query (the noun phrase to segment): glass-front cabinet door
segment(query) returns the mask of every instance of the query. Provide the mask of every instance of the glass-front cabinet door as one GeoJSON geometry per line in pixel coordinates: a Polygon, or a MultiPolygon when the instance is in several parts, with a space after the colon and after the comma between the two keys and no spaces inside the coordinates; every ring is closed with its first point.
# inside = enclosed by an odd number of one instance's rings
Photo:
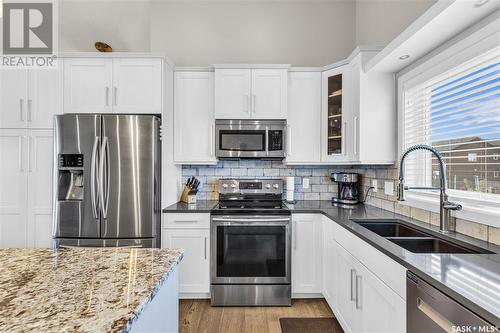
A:
{"type": "Polygon", "coordinates": [[[342,161],[347,159],[346,146],[346,135],[347,119],[345,111],[346,107],[345,99],[346,82],[346,69],[343,67],[330,70],[323,73],[323,87],[322,138],[322,161],[342,161]]]}

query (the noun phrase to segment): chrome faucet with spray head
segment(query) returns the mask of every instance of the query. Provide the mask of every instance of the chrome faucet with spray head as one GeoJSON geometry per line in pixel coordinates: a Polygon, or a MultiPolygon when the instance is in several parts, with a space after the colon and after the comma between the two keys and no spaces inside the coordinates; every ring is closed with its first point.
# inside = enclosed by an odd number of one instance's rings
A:
{"type": "Polygon", "coordinates": [[[440,190],[440,232],[445,233],[449,233],[451,216],[450,211],[454,210],[458,211],[462,209],[461,205],[457,203],[449,201],[446,192],[447,187],[446,170],[446,165],[440,153],[433,148],[427,145],[414,145],[406,150],[403,154],[400,160],[398,185],[397,192],[397,201],[405,201],[404,192],[406,190],[440,190]],[[407,156],[417,150],[425,150],[430,152],[437,157],[439,166],[440,182],[440,187],[412,187],[404,185],[404,161],[407,156]]]}

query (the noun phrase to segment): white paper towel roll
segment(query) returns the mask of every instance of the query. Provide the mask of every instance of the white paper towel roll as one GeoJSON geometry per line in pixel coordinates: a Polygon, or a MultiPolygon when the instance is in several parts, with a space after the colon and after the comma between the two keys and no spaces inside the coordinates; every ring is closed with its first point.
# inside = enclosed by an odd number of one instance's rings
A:
{"type": "Polygon", "coordinates": [[[286,196],[286,201],[291,202],[295,201],[294,200],[294,195],[295,181],[295,177],[289,176],[291,177],[286,177],[286,183],[287,187],[286,196]]]}

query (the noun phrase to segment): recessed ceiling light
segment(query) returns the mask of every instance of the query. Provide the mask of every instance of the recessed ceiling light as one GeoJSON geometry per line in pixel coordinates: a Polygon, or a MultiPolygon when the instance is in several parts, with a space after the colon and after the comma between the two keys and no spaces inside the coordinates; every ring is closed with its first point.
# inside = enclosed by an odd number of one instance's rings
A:
{"type": "Polygon", "coordinates": [[[399,57],[400,60],[404,60],[409,58],[411,56],[409,55],[405,54],[407,55],[403,55],[399,57]]]}
{"type": "Polygon", "coordinates": [[[479,0],[475,2],[474,7],[476,7],[477,8],[482,6],[488,2],[490,1],[488,0],[479,0]]]}

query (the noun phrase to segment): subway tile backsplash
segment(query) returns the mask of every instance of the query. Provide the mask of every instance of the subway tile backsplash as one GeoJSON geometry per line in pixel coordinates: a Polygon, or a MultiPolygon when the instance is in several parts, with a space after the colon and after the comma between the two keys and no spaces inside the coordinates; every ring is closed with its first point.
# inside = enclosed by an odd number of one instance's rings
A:
{"type": "MultiPolygon", "coordinates": [[[[242,160],[238,161],[221,161],[216,165],[201,166],[197,165],[183,165],[182,170],[182,179],[184,184],[190,176],[194,176],[200,180],[200,191],[198,195],[198,200],[218,200],[218,178],[279,178],[283,179],[288,176],[295,176],[295,200],[328,200],[337,195],[337,185],[330,180],[331,172],[354,172],[360,174],[360,196],[362,200],[364,195],[371,184],[372,179],[377,179],[378,191],[370,194],[365,203],[374,206],[423,221],[429,225],[439,223],[439,216],[435,213],[403,205],[396,201],[395,193],[387,196],[384,192],[384,185],[386,181],[396,182],[399,170],[394,166],[365,166],[361,167],[337,166],[288,166],[280,161],[242,160]],[[303,190],[302,183],[303,178],[309,178],[309,188],[303,190]]],[[[461,233],[500,245],[500,229],[466,220],[457,220],[456,230],[461,233]]]]}
{"type": "Polygon", "coordinates": [[[221,178],[277,178],[284,179],[288,176],[295,176],[295,200],[330,200],[337,192],[337,185],[330,180],[330,176],[332,172],[354,172],[362,174],[367,173],[369,169],[371,174],[376,175],[376,169],[349,167],[300,166],[288,166],[278,161],[243,160],[239,161],[222,161],[215,165],[206,166],[190,165],[184,165],[182,171],[183,183],[191,176],[197,177],[201,183],[197,199],[218,200],[217,181],[221,178]],[[302,188],[302,178],[309,178],[309,188],[305,189],[302,188]]]}

